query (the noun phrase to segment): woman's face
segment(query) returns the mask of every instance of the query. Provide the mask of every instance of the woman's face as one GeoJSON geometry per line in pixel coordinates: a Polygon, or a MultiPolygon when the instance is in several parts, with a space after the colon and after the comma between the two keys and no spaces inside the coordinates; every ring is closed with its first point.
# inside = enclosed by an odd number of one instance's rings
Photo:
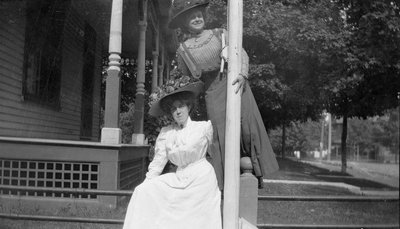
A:
{"type": "Polygon", "coordinates": [[[188,15],[186,19],[186,24],[188,28],[189,31],[194,33],[198,33],[202,31],[203,31],[205,24],[202,11],[197,9],[193,9],[188,15]]]}
{"type": "Polygon", "coordinates": [[[175,100],[172,104],[170,112],[171,112],[173,118],[178,125],[184,125],[186,122],[189,116],[189,113],[190,109],[186,104],[184,101],[179,100],[175,100]]]}

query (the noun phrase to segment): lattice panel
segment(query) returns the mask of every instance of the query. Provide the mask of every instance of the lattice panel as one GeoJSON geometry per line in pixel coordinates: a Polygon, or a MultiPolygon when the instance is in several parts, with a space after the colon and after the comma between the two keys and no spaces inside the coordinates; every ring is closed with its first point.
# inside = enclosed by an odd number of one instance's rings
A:
{"type": "MultiPolygon", "coordinates": [[[[29,161],[0,159],[0,184],[5,185],[11,185],[35,187],[60,188],[73,188],[96,189],[98,188],[99,178],[99,167],[98,163],[77,162],[31,161],[29,161]]],[[[93,199],[98,197],[96,195],[78,194],[69,194],[45,192],[6,191],[1,191],[0,194],[5,194],[29,196],[51,197],[70,198],[78,198],[93,199]]]]}

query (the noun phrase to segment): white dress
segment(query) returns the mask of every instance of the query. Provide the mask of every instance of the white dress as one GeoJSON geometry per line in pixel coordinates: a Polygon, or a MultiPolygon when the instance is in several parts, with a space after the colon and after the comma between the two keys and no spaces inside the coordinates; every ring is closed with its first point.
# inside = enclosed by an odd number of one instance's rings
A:
{"type": "Polygon", "coordinates": [[[150,164],[145,181],[136,187],[129,204],[125,218],[123,229],[222,229],[220,204],[221,202],[221,194],[217,184],[215,172],[212,166],[205,158],[208,146],[211,144],[213,131],[212,125],[210,121],[193,121],[189,118],[185,127],[181,128],[176,125],[172,125],[162,128],[156,142],[154,159],[150,164]],[[160,175],[168,159],[178,167],[176,172],[160,175]]]}

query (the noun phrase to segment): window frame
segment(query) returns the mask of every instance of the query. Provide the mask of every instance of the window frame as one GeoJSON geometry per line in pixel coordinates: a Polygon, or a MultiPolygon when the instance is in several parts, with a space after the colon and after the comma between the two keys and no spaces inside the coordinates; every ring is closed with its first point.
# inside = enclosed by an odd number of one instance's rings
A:
{"type": "Polygon", "coordinates": [[[62,61],[63,35],[68,1],[63,1],[42,0],[38,1],[27,1],[25,37],[24,62],[23,75],[23,100],[33,102],[53,109],[60,110],[60,105],[61,77],[62,61]]]}

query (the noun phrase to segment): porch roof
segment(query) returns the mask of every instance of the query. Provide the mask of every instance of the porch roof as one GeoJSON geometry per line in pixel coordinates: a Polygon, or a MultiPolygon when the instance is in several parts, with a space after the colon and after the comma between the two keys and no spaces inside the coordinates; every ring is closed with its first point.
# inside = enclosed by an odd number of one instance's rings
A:
{"type": "MultiPolygon", "coordinates": [[[[97,30],[102,34],[103,42],[103,54],[107,56],[108,52],[111,14],[112,0],[99,0],[95,1],[91,0],[73,0],[73,5],[84,13],[89,23],[97,26],[97,30]]],[[[122,37],[122,52],[121,56],[126,57],[132,57],[137,56],[139,39],[139,16],[140,0],[123,0],[123,14],[122,37]]],[[[175,45],[173,42],[172,35],[173,31],[167,28],[168,17],[169,13],[169,8],[171,4],[171,0],[156,0],[152,1],[148,1],[148,6],[154,2],[155,9],[155,13],[158,17],[160,33],[163,33],[167,43],[166,51],[171,54],[175,52],[175,45]]],[[[153,39],[152,26],[150,20],[148,23],[146,37],[146,56],[151,56],[154,45],[152,41],[153,39]]]]}

